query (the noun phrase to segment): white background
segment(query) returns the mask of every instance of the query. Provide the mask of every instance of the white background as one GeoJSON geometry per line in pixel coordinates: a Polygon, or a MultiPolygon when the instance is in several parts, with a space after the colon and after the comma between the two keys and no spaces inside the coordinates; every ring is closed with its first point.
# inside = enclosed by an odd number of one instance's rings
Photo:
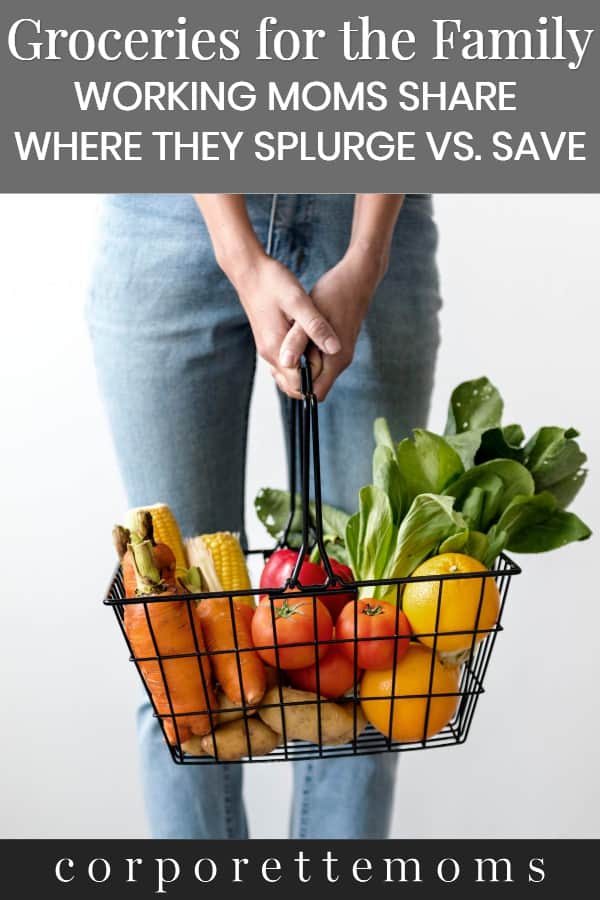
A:
{"type": "MultiPolygon", "coordinates": [[[[114,563],[109,531],[125,507],[108,432],[96,389],[82,310],[91,249],[96,199],[88,196],[3,196],[0,244],[2,248],[0,542],[2,548],[0,678],[2,737],[0,748],[0,837],[142,837],[146,832],[138,775],[133,710],[137,694],[136,677],[111,614],[99,603],[114,563]]],[[[600,597],[594,540],[542,557],[520,557],[525,573],[514,581],[506,611],[505,632],[498,640],[470,738],[464,747],[407,754],[400,762],[393,837],[600,837],[599,719],[600,597]]],[[[598,332],[600,204],[598,196],[444,196],[437,198],[443,297],[443,338],[430,425],[442,428],[449,389],[461,380],[486,374],[502,389],[508,420],[522,422],[529,433],[543,423],[579,427],[593,471],[574,508],[596,530],[600,452],[598,332]]],[[[278,416],[269,377],[261,367],[253,401],[248,471],[249,533],[256,544],[265,544],[249,505],[257,489],[264,484],[285,484],[282,441],[259,441],[278,416]]],[[[290,773],[285,764],[246,767],[246,792],[253,837],[286,836],[290,773]]]]}

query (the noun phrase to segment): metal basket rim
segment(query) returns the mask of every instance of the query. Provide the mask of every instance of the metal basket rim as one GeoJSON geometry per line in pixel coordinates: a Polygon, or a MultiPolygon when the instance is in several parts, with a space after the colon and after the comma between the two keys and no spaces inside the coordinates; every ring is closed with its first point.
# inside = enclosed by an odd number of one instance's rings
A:
{"type": "MultiPolygon", "coordinates": [[[[329,586],[327,582],[316,585],[302,585],[300,589],[294,589],[294,594],[299,597],[311,597],[323,591],[332,596],[347,593],[365,587],[395,586],[423,582],[440,582],[452,580],[481,579],[514,576],[522,573],[521,567],[505,553],[501,551],[494,568],[479,572],[461,573],[462,572],[419,576],[407,576],[398,578],[345,581],[340,580],[340,587],[329,586]],[[497,568],[499,560],[505,564],[504,568],[497,568]]],[[[284,586],[277,588],[251,588],[239,590],[230,590],[174,594],[128,598],[116,598],[111,596],[117,579],[121,571],[120,563],[115,568],[108,588],[102,602],[108,606],[136,604],[142,601],[146,603],[162,603],[177,600],[198,600],[222,597],[228,598],[268,596],[273,599],[280,597],[287,591],[284,586]]],[[[246,554],[268,554],[273,550],[250,550],[246,554]]]]}

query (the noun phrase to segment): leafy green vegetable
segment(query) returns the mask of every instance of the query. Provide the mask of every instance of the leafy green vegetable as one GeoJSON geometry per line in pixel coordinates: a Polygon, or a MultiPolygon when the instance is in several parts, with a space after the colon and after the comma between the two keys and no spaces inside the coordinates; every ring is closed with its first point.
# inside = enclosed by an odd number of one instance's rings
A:
{"type": "MultiPolygon", "coordinates": [[[[360,511],[349,520],[346,530],[346,543],[351,566],[358,580],[386,579],[407,576],[421,562],[433,553],[441,542],[457,532],[465,531],[464,519],[452,509],[452,498],[430,494],[422,494],[415,498],[399,528],[394,523],[391,505],[385,493],[375,486],[367,486],[360,491],[360,511]]],[[[395,588],[383,585],[375,587],[365,587],[360,590],[361,596],[373,596],[379,598],[395,594],[395,588]]]]}
{"type": "Polygon", "coordinates": [[[524,466],[513,460],[498,459],[471,468],[448,488],[447,493],[456,498],[456,508],[461,511],[466,503],[471,527],[486,532],[502,513],[516,495],[533,495],[535,486],[532,476],[524,466]],[[477,488],[486,495],[481,499],[478,493],[472,494],[473,488],[477,488]],[[473,520],[473,512],[477,506],[479,516],[473,520]]]}
{"type": "Polygon", "coordinates": [[[525,463],[534,477],[536,492],[547,490],[553,494],[561,506],[567,507],[578,492],[586,477],[586,471],[581,468],[588,458],[581,450],[574,438],[578,437],[578,432],[573,428],[565,429],[551,426],[540,428],[527,443],[524,449],[525,455],[525,463]]]}
{"type": "Polygon", "coordinates": [[[383,446],[387,447],[393,451],[395,450],[395,446],[387,421],[383,416],[374,420],[374,437],[376,446],[383,446]]]}
{"type": "Polygon", "coordinates": [[[422,429],[414,429],[413,433],[414,439],[406,438],[398,444],[396,453],[402,479],[404,480],[407,503],[411,502],[420,493],[440,493],[460,475],[465,471],[459,456],[443,437],[422,429]]]}
{"type": "Polygon", "coordinates": [[[385,570],[385,577],[406,577],[423,561],[434,552],[441,543],[452,535],[465,530],[463,517],[454,510],[452,498],[431,494],[422,494],[415,498],[397,533],[395,545],[385,570]]]}
{"type": "Polygon", "coordinates": [[[391,504],[392,512],[395,523],[399,524],[408,505],[406,495],[405,483],[403,479],[395,452],[386,445],[378,445],[375,449],[373,457],[373,483],[387,494],[391,504]]]}
{"type": "MultiPolygon", "coordinates": [[[[460,383],[451,395],[444,437],[420,428],[396,446],[386,419],[378,417],[374,424],[373,484],[361,489],[358,512],[352,517],[327,505],[323,507],[324,536],[330,555],[351,565],[359,581],[408,576],[422,560],[438,552],[463,552],[490,566],[504,548],[514,552],[544,552],[590,536],[590,529],[576,516],[564,510],[584,483],[586,457],[576,440],[578,434],[573,428],[541,427],[527,442],[520,424],[502,425],[503,402],[500,393],[486,377],[460,383]]],[[[257,514],[271,535],[279,540],[287,523],[290,508],[288,492],[265,489],[256,498],[257,514]]],[[[291,547],[301,545],[301,515],[299,497],[289,539],[291,547]]],[[[362,591],[381,597],[390,593],[386,586],[362,591]]],[[[314,504],[310,505],[312,525],[314,521],[314,504]]]]}
{"type": "Polygon", "coordinates": [[[497,523],[491,528],[488,536],[492,546],[496,541],[498,534],[503,534],[502,543],[509,551],[527,553],[538,553],[556,549],[574,541],[584,540],[591,535],[590,529],[574,514],[562,509],[554,496],[548,492],[543,492],[533,496],[516,496],[506,508],[497,523]]]}
{"type": "Polygon", "coordinates": [[[391,546],[396,533],[390,501],[385,492],[380,488],[370,484],[359,491],[359,512],[350,518],[346,528],[346,544],[351,568],[358,580],[378,579],[383,577],[391,546]]]}
{"type": "MultiPolygon", "coordinates": [[[[260,489],[255,500],[255,507],[258,517],[268,532],[275,540],[279,540],[282,536],[289,517],[290,509],[290,493],[286,491],[268,488],[260,489]]],[[[322,504],[322,511],[324,540],[326,544],[343,544],[347,522],[349,518],[348,514],[327,504],[322,504]]],[[[294,517],[289,534],[289,545],[294,548],[299,548],[302,540],[302,508],[300,495],[297,493],[294,517]]],[[[311,520],[310,525],[314,527],[315,511],[314,501],[309,506],[311,520]]],[[[338,558],[335,552],[328,546],[328,553],[338,558]]]]}
{"type": "Polygon", "coordinates": [[[503,401],[496,387],[485,376],[481,378],[461,383],[452,393],[449,406],[445,435],[452,435],[459,434],[471,430],[500,427],[503,410],[503,401]]]}
{"type": "Polygon", "coordinates": [[[481,435],[480,444],[475,456],[475,463],[480,464],[486,461],[499,458],[510,459],[523,463],[524,457],[524,449],[521,445],[524,439],[523,429],[518,425],[511,425],[503,428],[497,427],[486,430],[481,435]]]}
{"type": "Polygon", "coordinates": [[[484,429],[473,429],[459,434],[451,435],[446,434],[444,437],[449,446],[453,448],[459,456],[465,470],[471,468],[475,463],[475,456],[479,449],[484,429]]]}

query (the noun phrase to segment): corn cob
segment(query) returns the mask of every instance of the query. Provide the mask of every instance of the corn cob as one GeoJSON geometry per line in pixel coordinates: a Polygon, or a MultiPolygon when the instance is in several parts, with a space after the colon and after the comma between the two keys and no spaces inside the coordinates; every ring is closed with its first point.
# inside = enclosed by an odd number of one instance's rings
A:
{"type": "MultiPolygon", "coordinates": [[[[198,566],[207,576],[207,553],[212,563],[208,568],[213,570],[218,583],[223,591],[233,591],[251,589],[251,584],[243,552],[236,534],[229,532],[218,532],[194,537],[186,540],[185,545],[189,566],[198,566]]],[[[243,597],[237,599],[253,608],[255,604],[253,596],[243,597]]],[[[213,579],[209,578],[209,590],[215,590],[215,584],[213,579]]]]}
{"type": "Polygon", "coordinates": [[[137,514],[142,511],[147,511],[151,513],[154,536],[155,542],[166,544],[174,553],[177,567],[187,567],[187,560],[181,534],[176,519],[167,504],[158,503],[151,506],[147,506],[129,509],[126,518],[127,527],[134,532],[136,527],[137,514]]]}

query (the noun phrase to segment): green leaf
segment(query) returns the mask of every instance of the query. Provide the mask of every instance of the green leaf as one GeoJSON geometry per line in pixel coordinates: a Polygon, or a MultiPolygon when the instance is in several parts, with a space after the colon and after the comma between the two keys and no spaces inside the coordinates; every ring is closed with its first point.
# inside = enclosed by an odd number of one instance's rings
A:
{"type": "Polygon", "coordinates": [[[476,465],[489,460],[498,458],[513,459],[522,462],[524,458],[524,450],[521,446],[524,439],[524,433],[519,425],[511,425],[504,428],[492,428],[483,432],[479,448],[475,457],[476,465]]]}
{"type": "Polygon", "coordinates": [[[587,459],[575,439],[579,435],[575,429],[563,429],[559,427],[548,426],[539,429],[526,444],[524,462],[533,475],[537,493],[546,490],[554,494],[561,505],[566,506],[572,501],[585,480],[586,472],[581,468],[587,459]]]}
{"type": "Polygon", "coordinates": [[[491,561],[488,560],[490,549],[488,537],[482,532],[475,530],[470,530],[468,540],[464,548],[463,552],[468,555],[478,560],[488,567],[492,564],[498,553],[493,554],[491,561]]]}
{"type": "Polygon", "coordinates": [[[469,529],[466,528],[451,535],[441,542],[436,551],[436,554],[466,552],[465,548],[468,542],[470,533],[469,529]]]}
{"type": "Polygon", "coordinates": [[[360,578],[361,563],[359,547],[360,523],[360,513],[356,512],[349,520],[346,527],[345,540],[345,544],[349,560],[350,566],[357,580],[360,578]]]}
{"type": "MultiPolygon", "coordinates": [[[[344,541],[345,534],[347,523],[350,517],[345,511],[338,509],[327,504],[322,504],[322,517],[324,537],[330,541],[344,541]]],[[[314,521],[316,513],[314,503],[310,503],[311,515],[314,521]]]]}
{"type": "MultiPolygon", "coordinates": [[[[255,507],[258,517],[270,535],[276,540],[280,540],[288,520],[290,509],[290,495],[288,491],[268,488],[260,489],[255,499],[255,507]]],[[[349,518],[348,514],[327,504],[322,504],[323,532],[325,544],[343,542],[345,537],[346,525],[349,518]]],[[[295,513],[288,537],[288,545],[293,548],[299,548],[302,541],[302,522],[301,499],[298,493],[296,499],[295,513]]],[[[311,520],[310,525],[314,527],[315,515],[315,507],[313,501],[309,508],[311,520]]]]}
{"type": "Polygon", "coordinates": [[[413,434],[416,449],[421,461],[422,468],[430,487],[431,493],[442,493],[448,485],[465,471],[457,452],[440,436],[422,429],[414,429],[413,434]]]}
{"type": "Polygon", "coordinates": [[[387,494],[391,504],[392,512],[395,523],[399,524],[407,506],[405,488],[395,451],[386,445],[378,445],[374,451],[373,460],[373,483],[387,494]]]}
{"type": "Polygon", "coordinates": [[[396,449],[390,431],[387,421],[383,416],[374,420],[374,438],[377,447],[382,446],[387,447],[393,451],[396,449]]]}
{"type": "Polygon", "coordinates": [[[461,460],[465,470],[471,468],[474,464],[476,454],[480,446],[484,429],[474,429],[453,435],[445,434],[445,440],[457,453],[461,460]]]}
{"type": "Polygon", "coordinates": [[[520,447],[525,439],[525,434],[523,428],[518,424],[513,424],[502,427],[504,428],[502,429],[506,443],[510,446],[514,448],[520,447]]]}
{"type": "Polygon", "coordinates": [[[499,521],[489,533],[490,543],[494,543],[501,532],[504,536],[504,546],[511,552],[533,553],[544,552],[558,548],[574,541],[584,540],[591,535],[590,529],[574,514],[561,509],[555,497],[550,492],[544,492],[531,496],[516,496],[504,511],[499,521]]]}
{"type": "Polygon", "coordinates": [[[464,472],[464,467],[458,454],[443,437],[422,429],[414,429],[413,433],[414,439],[407,438],[400,442],[396,452],[400,471],[405,487],[405,500],[407,505],[420,493],[442,493],[446,487],[464,472]]]}
{"type": "Polygon", "coordinates": [[[390,501],[384,491],[373,485],[362,487],[359,493],[359,512],[350,518],[346,530],[346,542],[353,572],[358,580],[381,579],[396,534],[390,501]]]}
{"type": "Polygon", "coordinates": [[[500,516],[516,495],[533,495],[535,486],[532,476],[526,468],[516,461],[499,459],[490,461],[471,468],[448,488],[447,493],[456,498],[456,508],[462,511],[463,505],[475,487],[479,488],[486,494],[479,517],[479,530],[486,532],[500,516]]]}
{"type": "Polygon", "coordinates": [[[345,545],[337,543],[328,543],[326,547],[327,553],[330,558],[334,559],[343,564],[351,567],[350,564],[349,554],[345,545]]]}
{"type": "MultiPolygon", "coordinates": [[[[457,532],[466,530],[463,517],[454,511],[452,498],[434,494],[421,494],[415,498],[397,533],[396,541],[389,555],[382,578],[395,578],[408,576],[423,561],[435,551],[439,544],[457,532]]],[[[375,589],[374,597],[382,597],[395,593],[395,588],[380,586],[375,589]]]]}
{"type": "MultiPolygon", "coordinates": [[[[286,491],[269,488],[263,488],[258,493],[255,499],[255,507],[257,516],[268,532],[274,539],[279,540],[283,534],[290,512],[290,493],[286,491]]],[[[301,539],[302,525],[301,504],[299,496],[297,495],[294,519],[290,531],[300,538],[297,544],[291,545],[300,547],[301,539]]]]}
{"type": "Polygon", "coordinates": [[[447,435],[459,434],[466,431],[480,429],[486,429],[500,426],[503,409],[503,401],[496,387],[485,377],[462,383],[456,387],[451,396],[445,433],[447,435]]]}
{"type": "Polygon", "coordinates": [[[464,518],[470,528],[476,529],[480,527],[480,522],[482,518],[485,496],[484,490],[479,486],[475,485],[468,493],[462,503],[461,511],[464,518]]]}

